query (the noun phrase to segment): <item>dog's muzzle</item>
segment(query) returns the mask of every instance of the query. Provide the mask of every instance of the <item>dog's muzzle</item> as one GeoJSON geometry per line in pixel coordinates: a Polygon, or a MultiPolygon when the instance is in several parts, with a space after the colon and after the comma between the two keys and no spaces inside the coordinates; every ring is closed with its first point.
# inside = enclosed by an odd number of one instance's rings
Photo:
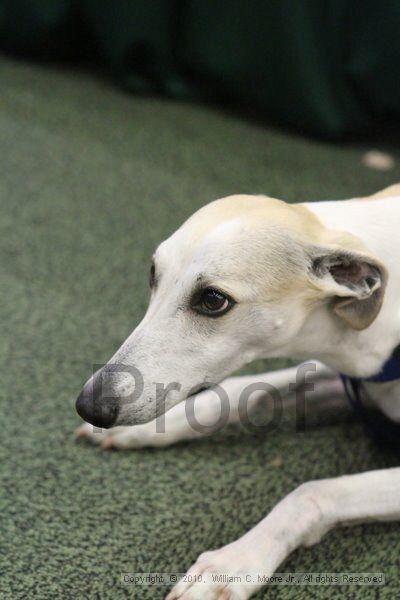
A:
{"type": "Polygon", "coordinates": [[[93,378],[86,383],[76,401],[76,409],[80,417],[96,427],[103,428],[111,428],[116,421],[118,414],[118,397],[104,396],[104,386],[103,381],[104,373],[102,369],[94,374],[93,378]]]}

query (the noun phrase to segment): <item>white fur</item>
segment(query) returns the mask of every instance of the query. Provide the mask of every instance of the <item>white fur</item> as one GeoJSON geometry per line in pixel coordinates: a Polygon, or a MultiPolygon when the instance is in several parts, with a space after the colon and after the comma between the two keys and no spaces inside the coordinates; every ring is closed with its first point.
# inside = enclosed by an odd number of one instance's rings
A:
{"type": "MultiPolygon", "coordinates": [[[[320,378],[319,395],[326,398],[334,389],[342,391],[336,371],[366,377],[377,372],[400,341],[400,239],[398,232],[400,221],[400,191],[398,187],[390,193],[383,191],[381,199],[312,203],[295,210],[273,200],[241,196],[212,203],[197,213],[158,249],[155,256],[158,282],[144,319],[110,361],[133,365],[140,369],[144,380],[143,396],[134,403],[121,408],[115,428],[97,435],[87,423],[80,428],[78,434],[102,443],[104,447],[137,448],[144,446],[163,446],[202,435],[189,425],[184,404],[192,387],[205,381],[216,383],[252,359],[276,356],[315,358],[325,364],[317,363],[317,374],[320,378]],[[383,303],[375,320],[363,330],[356,330],[343,323],[331,310],[330,294],[346,295],[329,276],[317,283],[315,295],[305,286],[308,250],[319,246],[338,246],[367,253],[387,268],[388,280],[383,303]],[[188,306],[188,298],[199,276],[236,298],[238,304],[220,320],[195,316],[188,306]],[[156,431],[154,381],[181,383],[181,390],[168,393],[165,398],[165,433],[156,431]]],[[[331,527],[367,520],[387,521],[400,518],[400,468],[385,470],[305,483],[281,501],[261,522],[242,538],[220,549],[202,554],[188,573],[216,572],[233,574],[243,572],[271,575],[294,549],[317,542],[331,527]]],[[[296,368],[250,377],[230,377],[221,384],[229,396],[229,423],[239,421],[239,398],[244,387],[253,382],[273,384],[285,398],[295,378],[296,368]]],[[[179,583],[168,596],[168,600],[221,599],[247,599],[259,588],[255,585],[179,583]]],[[[368,384],[370,395],[387,415],[400,422],[400,385],[394,383],[383,386],[368,384]]],[[[220,401],[211,389],[196,395],[195,418],[209,427],[206,433],[211,433],[221,409],[220,401]]],[[[116,385],[116,393],[133,386],[128,377],[122,375],[116,385]]],[[[252,395],[249,410],[253,409],[266,395],[260,390],[252,395]]]]}

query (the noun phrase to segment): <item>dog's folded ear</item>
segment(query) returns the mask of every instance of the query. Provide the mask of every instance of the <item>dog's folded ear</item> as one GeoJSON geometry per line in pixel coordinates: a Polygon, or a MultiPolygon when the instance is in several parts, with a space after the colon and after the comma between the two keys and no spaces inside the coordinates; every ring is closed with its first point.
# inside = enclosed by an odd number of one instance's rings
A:
{"type": "Polygon", "coordinates": [[[311,262],[310,277],[312,282],[319,290],[326,299],[330,300],[334,313],[342,319],[353,329],[360,330],[367,328],[376,318],[380,310],[383,300],[387,279],[387,270],[381,262],[370,255],[339,248],[314,248],[311,253],[311,262]]]}

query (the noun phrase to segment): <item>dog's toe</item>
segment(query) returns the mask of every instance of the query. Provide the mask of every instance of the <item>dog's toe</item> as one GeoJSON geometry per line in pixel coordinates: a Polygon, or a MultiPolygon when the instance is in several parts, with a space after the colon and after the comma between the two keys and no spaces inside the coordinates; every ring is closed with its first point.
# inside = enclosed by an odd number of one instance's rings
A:
{"type": "Polygon", "coordinates": [[[166,600],[242,600],[244,597],[235,594],[232,590],[227,589],[221,589],[221,586],[208,585],[203,583],[199,583],[192,586],[181,594],[179,590],[175,591],[173,590],[166,598],[166,600]]]}
{"type": "Polygon", "coordinates": [[[115,436],[111,435],[108,435],[102,439],[101,444],[101,448],[105,450],[109,450],[111,449],[118,448],[118,446],[115,441],[115,436]]]}
{"type": "Polygon", "coordinates": [[[176,585],[165,600],[248,600],[260,586],[248,580],[246,576],[254,571],[261,571],[260,566],[254,557],[249,556],[249,550],[246,546],[242,548],[241,543],[236,542],[222,548],[204,553],[199,556],[196,562],[176,585]]]}
{"type": "Polygon", "coordinates": [[[98,428],[88,423],[83,423],[75,432],[75,438],[86,440],[96,445],[100,445],[104,450],[115,449],[123,449],[140,448],[150,444],[145,429],[140,426],[119,426],[107,430],[98,428]]]}
{"type": "Polygon", "coordinates": [[[85,423],[77,428],[75,432],[75,439],[84,439],[89,441],[95,444],[100,444],[106,435],[106,431],[95,427],[89,423],[85,423]]]}
{"type": "MultiPolygon", "coordinates": [[[[117,449],[122,450],[137,449],[153,445],[151,438],[148,433],[148,428],[142,425],[135,426],[122,426],[113,428],[108,431],[106,436],[101,440],[101,445],[103,449],[117,449]]],[[[154,437],[158,437],[156,433],[154,437]]]]}

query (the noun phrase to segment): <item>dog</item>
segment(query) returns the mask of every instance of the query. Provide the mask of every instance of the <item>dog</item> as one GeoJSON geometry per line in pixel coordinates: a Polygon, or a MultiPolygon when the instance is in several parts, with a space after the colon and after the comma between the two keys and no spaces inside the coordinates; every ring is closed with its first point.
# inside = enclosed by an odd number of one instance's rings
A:
{"type": "MultiPolygon", "coordinates": [[[[77,411],[86,422],[77,433],[106,448],[124,449],[166,445],[210,434],[211,426],[201,430],[188,421],[186,403],[194,398],[196,422],[215,423],[221,414],[221,402],[211,385],[219,382],[229,400],[229,423],[240,421],[240,399],[243,388],[256,384],[248,403],[255,405],[269,386],[286,398],[296,379],[297,368],[289,368],[254,376],[228,377],[233,371],[255,359],[282,357],[315,360],[316,378],[326,399],[334,388],[343,395],[343,386],[339,374],[363,380],[366,394],[392,422],[400,422],[400,379],[380,384],[367,379],[379,373],[400,342],[400,183],[367,198],[294,204],[263,196],[236,195],[214,201],[200,209],[155,251],[150,272],[151,299],[145,317],[109,362],[89,379],[78,398],[77,411]],[[157,433],[156,418],[163,414],[165,430],[157,433]]],[[[168,600],[219,599],[246,600],[262,586],[259,582],[199,581],[199,574],[222,573],[232,576],[242,573],[259,573],[268,578],[297,547],[315,544],[333,527],[366,521],[388,521],[400,519],[400,467],[304,483],[280,501],[265,518],[241,538],[217,550],[205,552],[167,596],[168,600]]]]}

